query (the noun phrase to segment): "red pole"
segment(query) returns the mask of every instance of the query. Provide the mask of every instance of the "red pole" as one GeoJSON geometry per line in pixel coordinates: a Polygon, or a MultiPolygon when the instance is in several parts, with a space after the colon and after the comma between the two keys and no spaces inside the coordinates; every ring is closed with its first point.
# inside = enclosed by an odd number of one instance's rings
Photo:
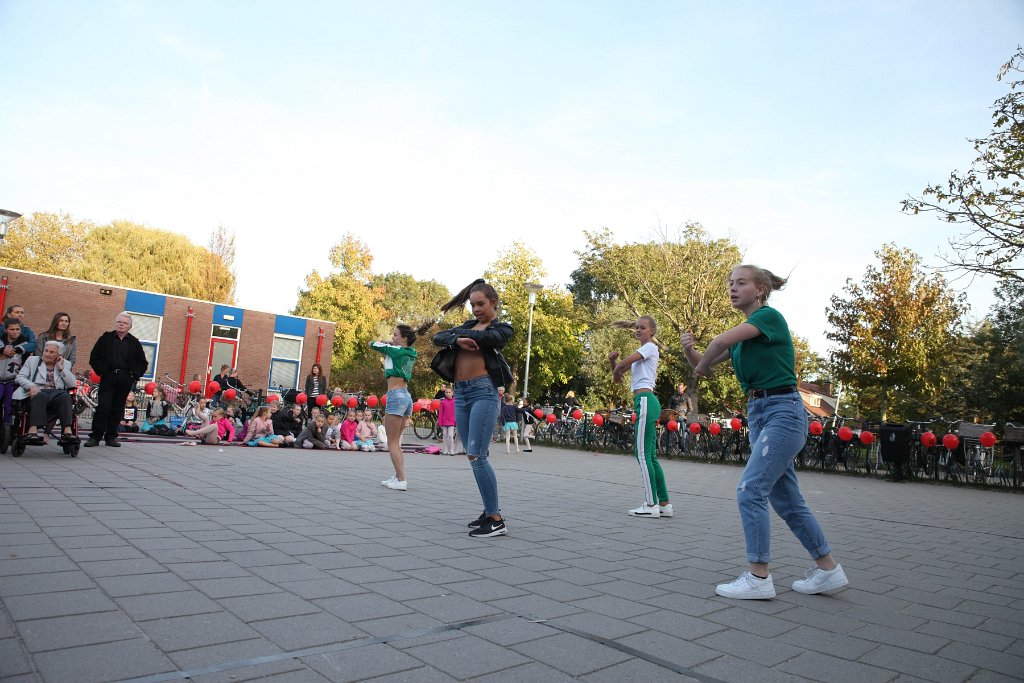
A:
{"type": "Polygon", "coordinates": [[[321,361],[322,343],[323,345],[324,331],[322,327],[318,329],[318,342],[317,347],[316,358],[315,363],[320,364],[321,361]]]}
{"type": "Polygon", "coordinates": [[[0,313],[4,312],[3,311],[7,292],[9,288],[8,285],[8,277],[4,275],[0,281],[0,313]]]}
{"type": "Polygon", "coordinates": [[[190,341],[191,330],[194,314],[191,305],[188,309],[186,316],[187,320],[183,352],[183,357],[181,367],[179,383],[184,385],[185,381],[186,371],[190,341]]]}

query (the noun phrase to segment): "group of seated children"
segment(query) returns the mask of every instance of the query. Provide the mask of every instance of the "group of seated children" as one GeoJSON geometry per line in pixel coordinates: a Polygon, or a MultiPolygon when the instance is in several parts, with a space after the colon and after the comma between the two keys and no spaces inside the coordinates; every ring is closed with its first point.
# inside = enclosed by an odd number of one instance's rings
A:
{"type": "Polygon", "coordinates": [[[344,419],[339,411],[327,414],[317,411],[295,441],[302,447],[316,449],[376,451],[376,438],[382,427],[374,423],[371,411],[349,409],[344,419]]]}

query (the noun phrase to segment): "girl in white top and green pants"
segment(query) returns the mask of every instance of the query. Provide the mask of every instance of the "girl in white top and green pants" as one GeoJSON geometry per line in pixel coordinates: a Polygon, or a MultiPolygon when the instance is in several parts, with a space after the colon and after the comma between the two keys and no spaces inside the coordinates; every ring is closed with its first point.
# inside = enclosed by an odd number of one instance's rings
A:
{"type": "Polygon", "coordinates": [[[661,413],[661,405],[653,392],[656,379],[660,348],[654,340],[657,325],[651,316],[642,316],[634,323],[635,336],[642,346],[635,352],[617,363],[619,352],[611,352],[608,357],[611,364],[614,381],[619,382],[628,368],[630,372],[636,418],[635,429],[635,455],[641,470],[644,493],[644,503],[639,507],[628,511],[630,515],[653,518],[673,516],[673,509],[670,503],[664,474],[656,455],[656,425],[661,413]]]}

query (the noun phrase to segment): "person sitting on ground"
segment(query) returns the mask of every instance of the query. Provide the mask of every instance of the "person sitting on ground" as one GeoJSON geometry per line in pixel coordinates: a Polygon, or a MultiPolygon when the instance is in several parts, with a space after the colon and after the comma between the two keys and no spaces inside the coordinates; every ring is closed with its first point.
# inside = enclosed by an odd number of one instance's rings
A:
{"type": "Polygon", "coordinates": [[[246,438],[246,446],[270,447],[278,448],[285,440],[284,436],[275,435],[269,406],[264,405],[257,408],[256,412],[249,422],[246,438]]]}
{"type": "Polygon", "coordinates": [[[201,442],[211,445],[216,445],[222,442],[230,443],[235,438],[234,424],[228,417],[224,408],[218,407],[212,411],[210,422],[196,429],[189,429],[185,432],[187,436],[200,438],[201,442]]]}
{"type": "Polygon", "coordinates": [[[8,318],[4,323],[3,334],[0,338],[0,343],[5,351],[11,351],[10,356],[5,353],[0,362],[0,400],[3,410],[3,425],[6,430],[13,424],[13,396],[18,386],[15,381],[24,361],[24,354],[21,350],[26,340],[21,330],[21,322],[15,318],[8,318]]]}
{"type": "Polygon", "coordinates": [[[211,400],[207,398],[200,398],[197,403],[195,413],[200,422],[205,423],[210,421],[212,414],[212,410],[210,405],[211,400]]]}
{"type": "Polygon", "coordinates": [[[123,419],[119,421],[118,428],[119,433],[127,432],[132,433],[139,433],[138,416],[138,408],[136,402],[136,395],[134,391],[130,391],[125,403],[124,410],[123,419]]]}
{"type": "Polygon", "coordinates": [[[321,413],[317,413],[307,424],[296,440],[296,443],[300,444],[302,448],[311,449],[326,449],[325,435],[326,423],[325,416],[321,413]]]}
{"type": "Polygon", "coordinates": [[[356,431],[356,441],[353,442],[357,448],[363,451],[370,452],[376,450],[376,445],[374,439],[376,432],[375,426],[372,421],[372,415],[370,409],[357,413],[358,421],[356,431]]]}
{"type": "Polygon", "coordinates": [[[341,441],[340,446],[342,450],[357,450],[355,443],[358,424],[356,420],[356,410],[349,410],[345,420],[341,426],[341,441]]]}
{"type": "Polygon", "coordinates": [[[145,419],[140,429],[144,433],[148,433],[155,427],[159,425],[167,426],[167,418],[170,408],[162,388],[157,386],[154,390],[152,399],[147,407],[146,412],[145,419]]]}
{"type": "Polygon", "coordinates": [[[38,336],[35,354],[39,355],[45,342],[53,340],[63,343],[64,349],[63,356],[66,363],[73,367],[77,356],[77,337],[71,333],[70,327],[71,319],[69,314],[65,312],[59,312],[54,315],[49,328],[38,336]]]}
{"type": "Polygon", "coordinates": [[[45,436],[41,437],[37,434],[40,428],[45,429],[49,420],[48,411],[56,412],[62,428],[61,442],[78,441],[72,430],[73,399],[68,391],[76,387],[77,380],[70,367],[61,356],[62,346],[59,342],[49,341],[45,345],[41,356],[33,356],[26,359],[16,379],[19,386],[12,397],[16,400],[30,398],[30,424],[28,434],[34,439],[40,439],[40,443],[46,444],[45,436]]]}
{"type": "Polygon", "coordinates": [[[326,419],[325,442],[327,449],[334,450],[341,450],[341,415],[338,413],[329,413],[326,419]]]}
{"type": "Polygon", "coordinates": [[[301,407],[295,404],[289,404],[272,416],[275,434],[286,437],[286,443],[294,442],[303,429],[301,417],[301,407]]]}

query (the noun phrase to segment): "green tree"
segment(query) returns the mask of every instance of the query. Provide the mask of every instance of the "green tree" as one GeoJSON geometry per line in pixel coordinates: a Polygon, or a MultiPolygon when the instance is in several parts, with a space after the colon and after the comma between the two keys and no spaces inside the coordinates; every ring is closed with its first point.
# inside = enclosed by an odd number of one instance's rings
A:
{"type": "MultiPolygon", "coordinates": [[[[582,342],[585,326],[575,309],[571,295],[561,289],[548,287],[537,293],[534,309],[530,363],[530,392],[535,396],[540,395],[540,390],[554,384],[566,383],[577,374],[583,350],[582,342]]],[[[495,287],[501,299],[501,318],[514,326],[515,333],[503,352],[511,367],[517,386],[507,388],[518,394],[524,381],[529,320],[529,296],[526,283],[538,283],[547,275],[540,258],[533,250],[516,241],[509,248],[502,250],[484,273],[485,279],[495,287]]]]}
{"type": "Polygon", "coordinates": [[[85,254],[87,237],[94,225],[87,221],[77,221],[66,213],[57,214],[37,212],[14,221],[10,224],[8,234],[0,246],[0,265],[7,267],[66,277],[82,260],[85,254]]]}
{"type": "Polygon", "coordinates": [[[966,400],[967,418],[976,417],[982,422],[1003,424],[1007,422],[1024,423],[1024,282],[1007,278],[996,288],[997,302],[990,313],[971,337],[970,351],[963,365],[962,393],[966,400]]]}
{"type": "Polygon", "coordinates": [[[235,302],[237,282],[235,272],[236,240],[234,232],[227,229],[220,224],[217,229],[211,233],[206,252],[195,270],[196,278],[196,290],[201,291],[218,292],[224,303],[232,304],[235,302]]]}
{"type": "Polygon", "coordinates": [[[894,416],[901,417],[916,404],[928,403],[953,376],[950,360],[961,337],[961,318],[966,310],[963,295],[956,296],[939,273],[928,278],[921,270],[921,259],[914,251],[886,244],[876,254],[880,266],[869,266],[861,284],[847,279],[843,296],[834,295],[826,312],[831,329],[825,336],[836,344],[829,356],[838,380],[852,386],[862,398],[861,411],[866,415],[884,420],[894,416]]]}
{"type": "Polygon", "coordinates": [[[77,278],[148,290],[170,295],[210,300],[223,303],[229,301],[234,287],[235,277],[223,264],[220,258],[204,248],[194,244],[184,235],[139,225],[128,221],[115,221],[108,225],[96,227],[88,232],[83,259],[72,269],[77,278]]]}
{"type": "Polygon", "coordinates": [[[808,339],[792,332],[795,355],[796,374],[799,381],[811,382],[829,376],[826,360],[811,349],[808,339]]]}
{"type": "Polygon", "coordinates": [[[350,234],[345,234],[339,242],[330,249],[329,256],[331,269],[325,276],[315,270],[305,277],[305,286],[300,292],[293,314],[336,322],[331,363],[333,384],[345,386],[363,384],[358,374],[360,358],[364,362],[367,357],[366,345],[378,335],[379,322],[387,316],[381,304],[381,292],[371,286],[372,276],[371,270],[373,258],[366,245],[350,234]]]}
{"type": "MultiPolygon", "coordinates": [[[[971,140],[978,155],[967,173],[952,171],[946,184],[936,184],[926,187],[921,197],[912,197],[902,202],[902,211],[916,215],[923,212],[934,212],[943,220],[966,227],[966,231],[949,239],[950,251],[941,255],[948,267],[973,273],[989,274],[1024,281],[1024,264],[1021,259],[1024,248],[1024,189],[1020,186],[1024,175],[1024,80],[1010,80],[1010,92],[994,102],[993,109],[993,128],[988,137],[971,140]]],[[[1000,81],[1009,74],[1024,73],[1024,49],[1018,47],[1016,54],[1001,68],[997,77],[1000,81]]]]}
{"type": "MultiPolygon", "coordinates": [[[[692,330],[700,347],[705,347],[715,335],[743,321],[743,316],[732,308],[725,294],[728,273],[742,260],[738,247],[729,240],[711,238],[699,223],[687,223],[676,235],[662,233],[656,241],[617,245],[609,229],[587,234],[587,248],[579,253],[580,266],[573,274],[569,289],[577,302],[587,313],[593,329],[603,328],[616,319],[652,315],[658,323],[658,337],[665,344],[659,367],[658,394],[668,396],[676,383],[685,383],[692,398],[698,399],[698,384],[692,381],[692,370],[685,358],[678,337],[681,331],[692,330]]],[[[635,342],[629,333],[619,331],[609,334],[589,334],[589,353],[595,357],[587,366],[590,381],[598,392],[594,398],[600,403],[621,402],[621,387],[602,394],[609,385],[602,376],[610,373],[606,357],[609,350],[623,351],[635,342]]],[[[725,403],[742,409],[745,399],[729,367],[718,366],[712,377],[702,383],[706,401],[711,410],[717,410],[725,403]]]]}

